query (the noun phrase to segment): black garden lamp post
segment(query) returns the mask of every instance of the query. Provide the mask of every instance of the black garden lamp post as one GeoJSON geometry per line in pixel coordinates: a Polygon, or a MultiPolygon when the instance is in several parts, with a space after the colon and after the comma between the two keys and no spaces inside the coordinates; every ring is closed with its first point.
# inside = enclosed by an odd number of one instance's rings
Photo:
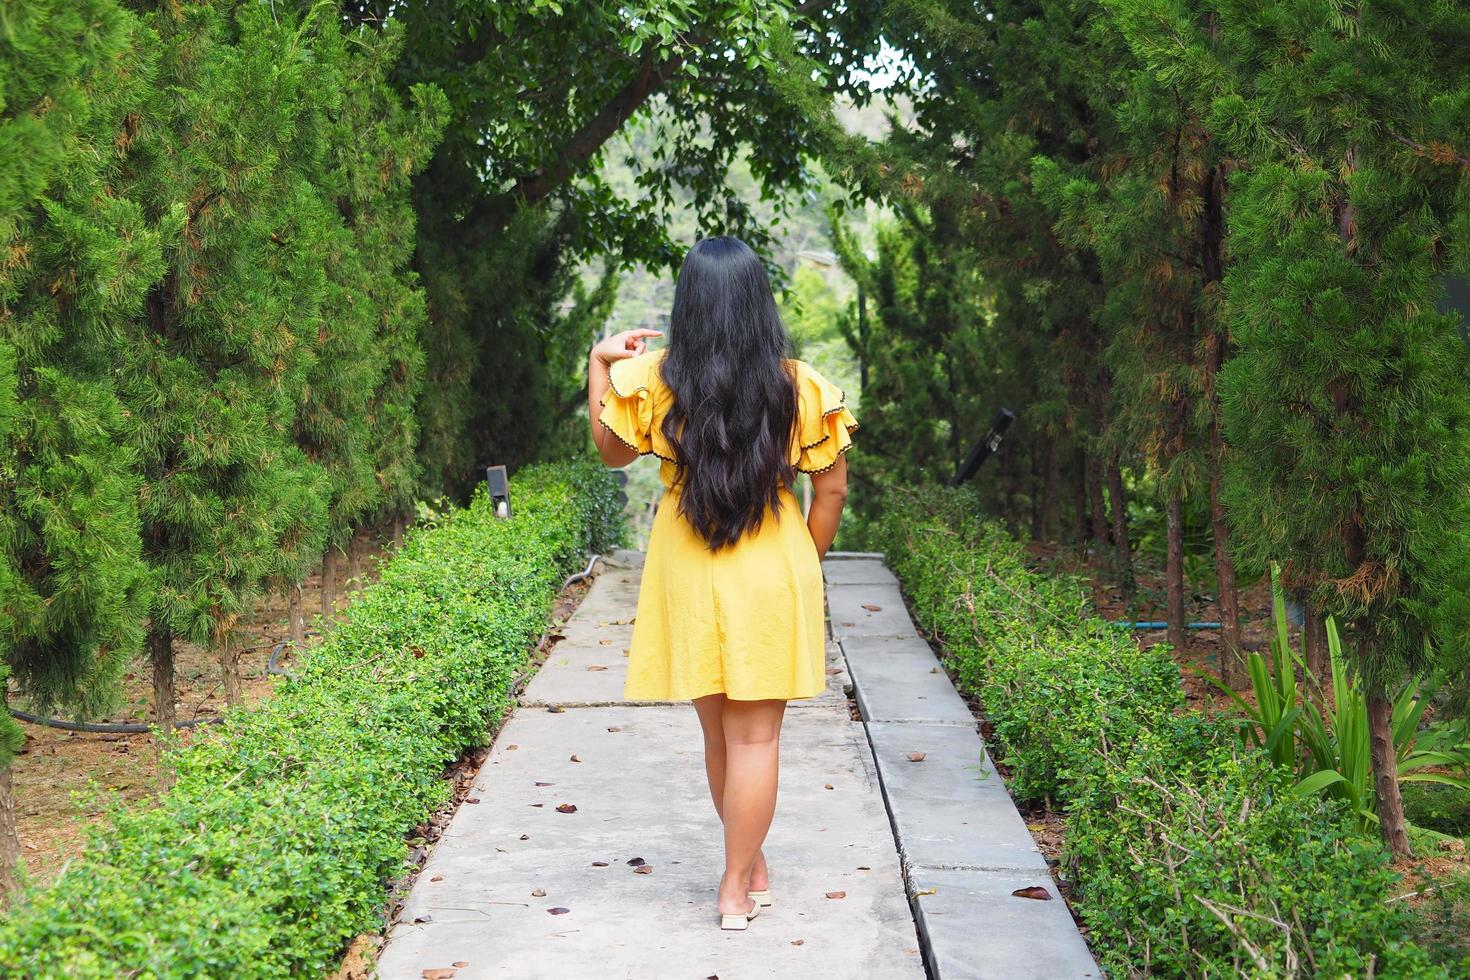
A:
{"type": "Polygon", "coordinates": [[[951,486],[958,487],[971,478],[986,459],[995,453],[1001,444],[1004,435],[1017,416],[1009,408],[1001,407],[990,422],[990,428],[972,449],[962,465],[960,466],[951,482],[951,486]]]}
{"type": "Polygon", "coordinates": [[[510,495],[507,469],[504,464],[486,467],[486,478],[487,494],[490,499],[495,514],[498,518],[507,519],[511,516],[510,495]]]}

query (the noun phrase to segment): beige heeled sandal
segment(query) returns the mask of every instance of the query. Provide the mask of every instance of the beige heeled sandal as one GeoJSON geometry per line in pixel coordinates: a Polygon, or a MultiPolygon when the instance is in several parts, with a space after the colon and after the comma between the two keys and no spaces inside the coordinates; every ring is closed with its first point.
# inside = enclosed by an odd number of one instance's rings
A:
{"type": "Polygon", "coordinates": [[[757,903],[757,907],[771,907],[773,903],[768,889],[757,891],[752,891],[748,892],[748,896],[757,903]]]}
{"type": "Polygon", "coordinates": [[[727,931],[743,931],[747,929],[749,921],[759,915],[760,907],[759,902],[753,902],[751,910],[747,913],[721,914],[721,929],[727,931]]]}

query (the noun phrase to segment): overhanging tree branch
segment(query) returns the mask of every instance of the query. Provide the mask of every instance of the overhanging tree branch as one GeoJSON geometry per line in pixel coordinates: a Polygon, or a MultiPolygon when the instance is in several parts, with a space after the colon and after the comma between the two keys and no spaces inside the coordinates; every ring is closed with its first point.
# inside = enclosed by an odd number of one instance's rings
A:
{"type": "MultiPolygon", "coordinates": [[[[689,57],[678,53],[658,62],[652,54],[642,60],[634,74],[608,101],[604,106],[572,135],[554,158],[554,163],[519,179],[509,190],[489,197],[466,215],[465,223],[472,226],[480,224],[496,215],[507,213],[512,203],[534,204],[553,193],[571,179],[630,118],[680,71],[689,57]]],[[[793,9],[794,19],[807,21],[809,27],[815,17],[835,4],[835,0],[810,0],[793,9]]],[[[711,31],[694,35],[687,46],[692,51],[698,51],[715,42],[719,35],[711,31]]]]}

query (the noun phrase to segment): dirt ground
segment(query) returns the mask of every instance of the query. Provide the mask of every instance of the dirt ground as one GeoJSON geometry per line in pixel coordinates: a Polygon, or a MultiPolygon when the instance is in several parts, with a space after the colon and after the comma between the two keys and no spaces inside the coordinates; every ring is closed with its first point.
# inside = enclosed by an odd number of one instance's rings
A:
{"type": "MultiPolygon", "coordinates": [[[[47,885],[84,849],[87,831],[100,821],[110,800],[133,802],[154,794],[158,788],[155,748],[151,734],[130,735],[74,733],[21,722],[27,740],[12,764],[22,865],[29,880],[47,885]]],[[[286,597],[270,596],[260,601],[245,627],[246,647],[239,658],[246,704],[269,697],[274,684],[266,669],[272,646],[290,634],[286,597]]],[[[223,682],[217,658],[193,644],[176,644],[177,711],[179,720],[217,716],[224,707],[223,682]]],[[[126,675],[119,707],[107,722],[151,722],[152,684],[146,660],[141,657],[126,675]]],[[[363,549],[362,572],[364,582],[375,580],[377,564],[392,542],[364,531],[356,544],[363,549]]],[[[321,607],[320,575],[313,575],[302,587],[308,632],[321,607]]],[[[347,583],[339,581],[337,609],[343,609],[353,596],[347,583]]],[[[346,579],[346,560],[339,562],[340,577],[346,579]]],[[[180,739],[187,742],[191,731],[180,729],[180,739]]]]}

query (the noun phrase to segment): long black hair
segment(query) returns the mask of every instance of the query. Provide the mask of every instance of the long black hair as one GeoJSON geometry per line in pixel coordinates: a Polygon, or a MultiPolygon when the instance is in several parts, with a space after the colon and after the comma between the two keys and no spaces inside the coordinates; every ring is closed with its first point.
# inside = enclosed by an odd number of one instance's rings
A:
{"type": "Polygon", "coordinates": [[[674,395],[661,429],[675,451],[680,513],[712,550],[719,550],[759,527],[769,508],[779,515],[779,488],[796,477],[788,455],[796,424],[797,400],[794,378],[786,361],[789,345],[765,268],[750,247],[734,237],[715,237],[699,241],[685,257],[678,276],[670,322],[668,351],[661,363],[662,379],[674,395]]]}

